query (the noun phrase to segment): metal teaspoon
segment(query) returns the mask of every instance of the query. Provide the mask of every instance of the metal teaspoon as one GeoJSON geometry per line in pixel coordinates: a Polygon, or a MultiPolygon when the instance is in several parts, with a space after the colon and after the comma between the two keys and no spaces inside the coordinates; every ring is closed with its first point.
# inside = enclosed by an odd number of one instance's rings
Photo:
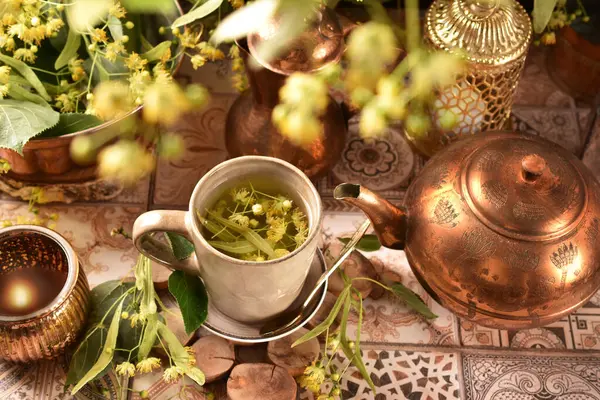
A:
{"type": "Polygon", "coordinates": [[[371,224],[370,220],[366,219],[361,225],[354,234],[349,242],[344,246],[337,259],[331,268],[323,273],[317,282],[314,288],[301,306],[291,310],[286,310],[272,320],[268,321],[260,330],[260,334],[264,336],[276,336],[284,332],[290,327],[302,319],[306,310],[324,282],[332,275],[354,250],[357,244],[364,235],[371,224]]]}

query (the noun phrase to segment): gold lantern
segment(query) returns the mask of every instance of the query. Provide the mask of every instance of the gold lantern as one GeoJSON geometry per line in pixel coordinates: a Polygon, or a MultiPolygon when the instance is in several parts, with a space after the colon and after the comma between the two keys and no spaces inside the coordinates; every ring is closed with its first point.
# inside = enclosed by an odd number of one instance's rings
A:
{"type": "Polygon", "coordinates": [[[432,129],[427,133],[419,137],[406,135],[423,155],[430,156],[448,144],[463,136],[505,128],[510,116],[514,94],[525,60],[532,34],[531,21],[524,8],[516,0],[436,0],[426,13],[425,39],[431,50],[443,50],[465,57],[467,62],[467,73],[452,86],[439,93],[431,113],[432,129]],[[450,111],[457,117],[457,124],[451,129],[443,129],[437,116],[443,111],[450,111]]]}

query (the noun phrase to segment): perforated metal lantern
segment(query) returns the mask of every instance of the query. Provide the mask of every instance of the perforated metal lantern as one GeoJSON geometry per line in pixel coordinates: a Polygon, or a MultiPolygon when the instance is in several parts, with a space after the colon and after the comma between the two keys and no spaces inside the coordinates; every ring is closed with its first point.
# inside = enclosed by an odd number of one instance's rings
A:
{"type": "Polygon", "coordinates": [[[532,33],[530,18],[522,6],[515,0],[436,0],[426,13],[425,38],[431,50],[441,50],[464,56],[468,62],[467,73],[452,86],[439,93],[431,114],[433,128],[426,134],[419,137],[407,135],[418,150],[428,157],[460,137],[505,128],[510,116],[515,90],[523,68],[532,33]],[[440,110],[453,112],[457,118],[457,124],[450,130],[443,130],[438,121],[440,110]]]}

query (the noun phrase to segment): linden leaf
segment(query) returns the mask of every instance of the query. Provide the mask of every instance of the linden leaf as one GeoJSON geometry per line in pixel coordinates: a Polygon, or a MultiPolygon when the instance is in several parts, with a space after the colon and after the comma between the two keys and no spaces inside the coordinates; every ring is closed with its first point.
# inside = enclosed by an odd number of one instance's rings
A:
{"type": "Polygon", "coordinates": [[[190,257],[194,251],[194,245],[188,240],[183,236],[172,232],[165,232],[165,237],[174,255],[177,259],[181,261],[186,259],[190,257]]]}
{"type": "Polygon", "coordinates": [[[163,41],[146,52],[140,55],[149,62],[152,62],[161,59],[164,55],[170,48],[172,43],[171,41],[163,41]]]}
{"type": "MultiPolygon", "coordinates": [[[[356,249],[366,252],[373,252],[379,250],[381,247],[381,243],[376,235],[364,235],[359,241],[356,246],[356,249]]],[[[338,238],[338,240],[344,244],[350,243],[351,238],[343,237],[345,238],[338,238]]]]}
{"type": "Polygon", "coordinates": [[[44,106],[30,102],[4,99],[0,101],[0,148],[11,149],[22,155],[24,145],[32,138],[36,136],[43,131],[56,125],[59,121],[59,113],[46,106],[44,106]]]}
{"type": "Polygon", "coordinates": [[[184,322],[185,330],[189,334],[195,331],[203,324],[207,317],[208,307],[208,296],[203,283],[197,276],[193,276],[180,271],[176,271],[171,274],[168,281],[169,291],[176,299],[181,311],[184,322]]]}
{"type": "Polygon", "coordinates": [[[16,71],[27,80],[30,85],[47,101],[51,101],[52,99],[48,94],[44,86],[41,81],[36,74],[28,65],[21,61],[0,53],[0,62],[10,67],[16,71]]]}
{"type": "Polygon", "coordinates": [[[99,125],[105,122],[92,115],[79,113],[60,113],[58,124],[43,132],[40,136],[45,138],[62,136],[67,134],[84,131],[85,130],[99,125]]]}
{"type": "Polygon", "coordinates": [[[56,70],[58,70],[67,65],[72,58],[76,58],[78,54],[77,52],[81,44],[81,35],[74,30],[70,28],[67,38],[66,43],[57,59],[56,60],[54,66],[56,70]]]}
{"type": "Polygon", "coordinates": [[[394,294],[405,302],[406,305],[426,318],[431,319],[437,318],[437,315],[432,312],[418,295],[400,283],[395,283],[397,284],[392,285],[391,288],[394,294]]]}
{"type": "Polygon", "coordinates": [[[178,18],[173,22],[172,27],[173,28],[181,27],[197,20],[203,18],[211,13],[217,9],[222,4],[223,0],[204,0],[203,4],[202,4],[197,8],[178,18]]]}
{"type": "Polygon", "coordinates": [[[539,34],[543,32],[550,20],[555,7],[557,3],[557,0],[534,0],[534,7],[532,11],[533,26],[535,33],[539,34]]]}
{"type": "Polygon", "coordinates": [[[121,0],[121,2],[124,7],[128,12],[137,13],[171,13],[176,11],[175,1],[171,0],[121,0]]]}

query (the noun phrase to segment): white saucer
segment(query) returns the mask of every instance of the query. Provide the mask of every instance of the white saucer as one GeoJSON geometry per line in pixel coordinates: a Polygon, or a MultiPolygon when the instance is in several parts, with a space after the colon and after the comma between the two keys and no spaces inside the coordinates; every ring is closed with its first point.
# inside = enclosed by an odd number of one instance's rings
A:
{"type": "MultiPolygon", "coordinates": [[[[233,341],[248,343],[258,343],[267,342],[279,339],[288,335],[305,325],[315,314],[321,306],[325,298],[327,291],[327,282],[325,282],[313,300],[309,310],[305,313],[306,317],[294,324],[277,336],[265,335],[260,333],[260,329],[265,323],[254,325],[237,321],[225,315],[212,305],[209,298],[208,315],[207,319],[203,325],[207,330],[214,334],[233,341]]],[[[321,276],[327,269],[323,254],[318,248],[301,293],[289,309],[299,307],[304,302],[321,276]]]]}

